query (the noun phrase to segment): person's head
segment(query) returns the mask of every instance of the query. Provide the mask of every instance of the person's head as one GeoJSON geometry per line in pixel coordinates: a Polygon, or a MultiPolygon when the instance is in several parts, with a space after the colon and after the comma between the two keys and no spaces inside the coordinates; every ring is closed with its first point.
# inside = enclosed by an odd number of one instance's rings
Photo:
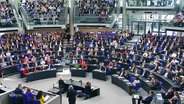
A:
{"type": "Polygon", "coordinates": [[[59,80],[63,80],[61,77],[59,80]]]}
{"type": "Polygon", "coordinates": [[[174,91],[173,90],[172,86],[171,89],[170,87],[168,91],[170,92],[174,91]]]}
{"type": "Polygon", "coordinates": [[[174,93],[174,96],[179,96],[178,92],[176,90],[174,93]]]}
{"type": "Polygon", "coordinates": [[[143,71],[146,72],[146,69],[144,67],[143,71]]]}
{"type": "Polygon", "coordinates": [[[40,90],[36,96],[36,99],[40,99],[43,95],[43,92],[40,90]]]}
{"type": "Polygon", "coordinates": [[[18,88],[22,88],[22,84],[18,84],[18,88]]]}
{"type": "Polygon", "coordinates": [[[90,82],[86,82],[86,86],[91,86],[91,83],[90,82]]]}
{"type": "Polygon", "coordinates": [[[184,78],[182,78],[182,82],[184,82],[184,78]]]}
{"type": "Polygon", "coordinates": [[[69,90],[73,90],[73,86],[71,84],[69,87],[69,90]]]}
{"type": "Polygon", "coordinates": [[[150,89],[149,94],[153,95],[155,93],[153,92],[155,91],[151,90],[150,89]]]}
{"type": "Polygon", "coordinates": [[[31,92],[31,88],[27,88],[27,92],[31,92]]]}

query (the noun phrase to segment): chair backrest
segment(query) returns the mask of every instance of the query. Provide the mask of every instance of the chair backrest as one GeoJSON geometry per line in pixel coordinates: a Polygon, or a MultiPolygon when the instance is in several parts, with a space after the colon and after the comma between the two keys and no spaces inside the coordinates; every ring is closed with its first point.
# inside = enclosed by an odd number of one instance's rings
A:
{"type": "Polygon", "coordinates": [[[40,104],[40,101],[36,99],[33,99],[33,104],[40,104]]]}
{"type": "Polygon", "coordinates": [[[136,88],[134,89],[139,90],[141,86],[141,83],[136,83],[136,88]]]}

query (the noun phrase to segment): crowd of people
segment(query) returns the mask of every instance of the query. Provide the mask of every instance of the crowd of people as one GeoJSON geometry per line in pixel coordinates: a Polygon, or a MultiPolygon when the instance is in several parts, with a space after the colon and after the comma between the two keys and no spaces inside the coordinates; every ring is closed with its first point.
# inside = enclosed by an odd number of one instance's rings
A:
{"type": "Polygon", "coordinates": [[[30,72],[35,72],[41,70],[46,70],[47,68],[51,68],[55,65],[53,64],[61,64],[61,62],[63,55],[63,40],[67,34],[68,33],[59,33],[55,32],[51,33],[46,32],[42,34],[38,33],[18,34],[17,33],[13,34],[6,34],[2,36],[1,35],[0,41],[1,39],[0,46],[0,64],[2,69],[2,73],[5,68],[10,67],[15,65],[17,66],[17,70],[23,72],[25,75],[30,72]]]}
{"type": "Polygon", "coordinates": [[[81,16],[87,14],[95,14],[97,16],[107,16],[111,14],[114,9],[115,5],[116,0],[115,2],[115,0],[76,0],[77,3],[76,3],[79,8],[80,14],[81,16]]]}
{"type": "MultiPolygon", "coordinates": [[[[166,79],[164,80],[170,80],[173,82],[171,83],[176,83],[181,91],[184,89],[184,78],[181,77],[184,75],[184,67],[183,69],[184,63],[184,53],[183,49],[184,49],[183,41],[183,37],[181,36],[175,36],[157,35],[155,36],[151,34],[148,34],[148,35],[142,38],[138,43],[140,45],[137,45],[137,42],[134,46],[134,49],[139,50],[141,50],[145,52],[148,51],[148,56],[150,52],[153,52],[153,55],[158,56],[153,60],[148,63],[141,66],[145,69],[141,69],[139,68],[135,65],[133,65],[130,70],[134,75],[140,75],[140,76],[145,78],[150,81],[155,90],[161,90],[162,86],[162,82],[157,79],[157,77],[152,73],[155,72],[165,77],[166,79]],[[152,48],[153,46],[154,48],[154,49],[152,48]]],[[[170,88],[166,93],[162,93],[162,97],[164,100],[164,104],[171,104],[169,103],[176,104],[180,101],[180,97],[179,97],[177,92],[175,92],[173,88],[170,88]]],[[[123,77],[127,76],[127,74],[126,73],[123,77]]],[[[124,72],[125,74],[125,71],[121,71],[124,72]]]]}
{"type": "MultiPolygon", "coordinates": [[[[160,82],[153,73],[154,72],[165,76],[166,80],[169,79],[177,83],[180,87],[181,91],[184,87],[184,78],[180,77],[184,75],[184,68],[183,70],[184,62],[184,51],[183,36],[179,36],[157,35],[152,35],[149,31],[147,35],[143,35],[138,41],[137,43],[133,44],[130,49],[123,45],[126,40],[130,40],[135,34],[132,32],[110,32],[88,33],[84,33],[79,31],[75,33],[72,44],[68,40],[68,45],[66,48],[66,59],[68,59],[70,64],[75,64],[78,69],[80,67],[88,71],[91,64],[95,64],[98,65],[94,68],[104,71],[109,75],[114,74],[112,70],[116,70],[116,73],[120,76],[130,80],[130,73],[133,73],[135,75],[139,75],[149,80],[154,85],[157,90],[161,90],[160,82]],[[127,64],[129,70],[121,65],[123,64],[127,64]],[[139,65],[143,67],[143,70],[142,70],[136,66],[139,65]]],[[[69,34],[65,33],[60,34],[55,32],[51,33],[45,33],[41,34],[37,33],[25,34],[21,34],[5,35],[1,37],[0,51],[1,51],[0,58],[1,56],[1,67],[3,68],[9,65],[18,64],[24,63],[25,65],[31,61],[40,60],[40,65],[47,63],[50,58],[55,54],[56,56],[60,54],[59,52],[62,51],[63,43],[63,38],[67,38],[69,34]],[[24,54],[17,55],[18,51],[24,51],[24,54]],[[28,56],[24,55],[28,53],[28,56]]],[[[163,93],[162,96],[166,103],[178,100],[177,94],[173,90],[173,95],[167,99],[167,93],[163,93]]],[[[137,83],[141,83],[139,77],[136,77],[132,82],[132,88],[135,88],[137,83]]],[[[151,91],[150,94],[154,94],[151,91]]],[[[171,88],[168,92],[170,92],[171,88]]]]}
{"type": "Polygon", "coordinates": [[[147,0],[127,0],[127,5],[130,6],[166,6],[167,7],[172,6],[173,2],[173,0],[149,0],[151,1],[147,0]]]}
{"type": "Polygon", "coordinates": [[[38,0],[33,0],[35,1],[31,2],[26,1],[24,7],[25,10],[27,14],[29,19],[34,19],[32,20],[39,24],[44,21],[46,21],[49,25],[49,23],[52,24],[56,24],[56,22],[58,22],[63,18],[64,18],[65,11],[64,0],[60,1],[61,0],[48,0],[44,1],[38,0]]]}
{"type": "Polygon", "coordinates": [[[181,9],[182,10],[178,12],[176,16],[175,14],[175,17],[173,19],[174,24],[173,25],[177,27],[183,27],[184,25],[183,21],[184,17],[184,7],[181,9]]]}
{"type": "Polygon", "coordinates": [[[27,103],[32,104],[33,104],[34,100],[33,102],[34,99],[40,101],[40,104],[44,104],[45,103],[45,99],[42,91],[41,90],[36,93],[32,91],[32,89],[28,87],[28,88],[23,87],[22,84],[17,85],[19,86],[14,90],[14,92],[17,96],[17,102],[15,103],[19,104],[23,104],[21,103],[25,102],[26,99],[25,96],[27,97],[27,103]]]}
{"type": "Polygon", "coordinates": [[[4,2],[0,2],[0,27],[9,27],[16,26],[17,21],[14,13],[14,9],[12,5],[10,3],[4,2]]]}
{"type": "MultiPolygon", "coordinates": [[[[67,46],[66,49],[67,55],[66,57],[69,61],[70,59],[70,64],[75,64],[76,66],[80,65],[83,68],[87,70],[88,70],[89,66],[88,64],[98,64],[102,65],[103,66],[107,64],[109,64],[109,70],[111,70],[114,66],[115,68],[117,64],[114,63],[117,63],[112,61],[114,61],[111,55],[112,51],[115,49],[122,46],[120,44],[124,45],[123,44],[126,40],[131,39],[134,35],[134,33],[132,32],[124,32],[125,34],[125,36],[121,36],[121,31],[120,33],[116,32],[115,33],[111,32],[95,34],[86,33],[78,32],[74,35],[73,43],[72,44],[67,46]],[[98,57],[101,56],[105,58],[103,59],[111,62],[109,63],[100,64],[103,61],[98,57]],[[126,35],[127,34],[129,35],[126,35]]],[[[123,55],[122,53],[118,53],[115,55],[113,55],[117,58],[119,54],[121,54],[121,58],[123,62],[123,55]]]]}

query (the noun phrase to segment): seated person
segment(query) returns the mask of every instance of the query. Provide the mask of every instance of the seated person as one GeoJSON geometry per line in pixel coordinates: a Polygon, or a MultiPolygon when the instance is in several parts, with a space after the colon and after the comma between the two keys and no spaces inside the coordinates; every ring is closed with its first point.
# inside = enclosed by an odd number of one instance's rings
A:
{"type": "Polygon", "coordinates": [[[48,58],[47,63],[49,70],[52,66],[52,64],[53,64],[51,59],[49,59],[48,58]]]}
{"type": "Polygon", "coordinates": [[[132,85],[133,91],[136,87],[136,84],[139,83],[140,83],[140,81],[138,77],[135,77],[137,78],[133,81],[132,85]]]}
{"type": "Polygon", "coordinates": [[[174,70],[176,71],[173,71],[173,76],[172,81],[177,82],[175,83],[180,84],[182,80],[180,76],[180,74],[178,70],[174,70]]]}
{"type": "Polygon", "coordinates": [[[136,67],[133,73],[136,75],[139,75],[140,73],[140,72],[139,68],[136,67]]]}
{"type": "Polygon", "coordinates": [[[109,62],[108,68],[113,68],[114,67],[114,63],[112,62],[113,61],[109,62]]]}
{"type": "Polygon", "coordinates": [[[75,68],[79,68],[78,60],[74,57],[72,61],[72,65],[73,63],[75,68]]]}
{"type": "Polygon", "coordinates": [[[134,62],[130,70],[131,72],[135,72],[134,71],[136,67],[135,63],[134,62]]]}
{"type": "Polygon", "coordinates": [[[91,83],[90,82],[86,82],[85,89],[86,98],[84,99],[88,99],[89,98],[91,94],[91,89],[92,91],[91,87],[91,83]]]}
{"type": "Polygon", "coordinates": [[[164,75],[166,71],[164,68],[159,66],[158,69],[157,73],[162,74],[160,75],[164,75]]]}
{"type": "Polygon", "coordinates": [[[61,88],[65,88],[65,83],[63,79],[61,77],[58,81],[59,86],[60,90],[61,88]]]}
{"type": "Polygon", "coordinates": [[[148,76],[146,69],[143,69],[143,71],[141,75],[143,77],[147,78],[148,76]]]}
{"type": "Polygon", "coordinates": [[[33,99],[36,95],[32,93],[30,88],[27,88],[27,89],[26,93],[28,97],[28,101],[33,102],[33,99]]]}
{"type": "Polygon", "coordinates": [[[125,71],[125,70],[126,69],[122,68],[120,73],[120,77],[124,77],[125,71]]]}
{"type": "Polygon", "coordinates": [[[128,72],[126,70],[122,77],[126,78],[128,80],[130,76],[128,72]]]}
{"type": "Polygon", "coordinates": [[[183,90],[184,88],[184,78],[182,78],[182,81],[180,85],[180,90],[183,90]]]}
{"type": "Polygon", "coordinates": [[[88,70],[88,65],[84,59],[82,58],[80,61],[81,68],[83,68],[87,70],[88,70]]]}
{"type": "Polygon", "coordinates": [[[17,98],[18,96],[17,101],[18,103],[16,104],[22,104],[22,92],[23,94],[22,88],[22,84],[17,85],[19,86],[14,90],[14,92],[17,96],[18,94],[17,98]]]}
{"type": "Polygon", "coordinates": [[[169,63],[174,64],[178,64],[180,62],[175,58],[169,63]]]}
{"type": "Polygon", "coordinates": [[[154,77],[151,79],[151,83],[155,91],[156,90],[161,90],[161,87],[159,81],[154,77]]]}
{"type": "Polygon", "coordinates": [[[61,60],[57,59],[55,60],[55,64],[62,64],[61,60]]]}
{"type": "Polygon", "coordinates": [[[150,62],[149,67],[148,65],[148,69],[153,70],[155,68],[155,64],[154,66],[153,62],[150,62]]]}
{"type": "Polygon", "coordinates": [[[19,84],[18,86],[14,91],[15,94],[20,95],[18,94],[22,95],[22,91],[23,93],[22,88],[22,84],[19,84]]]}
{"type": "Polygon", "coordinates": [[[98,69],[102,71],[105,71],[106,73],[106,69],[104,65],[102,64],[104,63],[100,63],[98,69]]]}
{"type": "Polygon", "coordinates": [[[3,68],[7,66],[7,63],[3,60],[5,59],[2,59],[1,66],[3,68]]]}
{"type": "Polygon", "coordinates": [[[45,60],[44,62],[43,58],[41,58],[40,63],[40,65],[44,65],[45,64],[45,60]]]}
{"type": "MultiPolygon", "coordinates": [[[[153,90],[150,90],[149,93],[149,95],[143,98],[141,95],[138,100],[138,104],[142,104],[140,102],[142,101],[143,104],[151,104],[151,103],[153,99],[154,94],[153,90]]],[[[135,102],[135,98],[132,98],[132,102],[135,102]]]]}
{"type": "Polygon", "coordinates": [[[173,76],[171,71],[169,70],[171,69],[166,69],[166,73],[164,75],[165,77],[172,80],[173,76]]]}
{"type": "Polygon", "coordinates": [[[178,92],[176,91],[175,90],[174,95],[171,99],[166,99],[164,100],[164,104],[181,104],[179,103],[178,103],[180,98],[178,92]]]}
{"type": "Polygon", "coordinates": [[[163,100],[164,99],[171,99],[174,95],[174,91],[172,87],[171,88],[170,87],[166,93],[162,93],[163,100]]]}
{"type": "Polygon", "coordinates": [[[23,63],[26,64],[30,61],[29,60],[27,56],[23,59],[23,63]]]}
{"type": "Polygon", "coordinates": [[[29,70],[27,65],[26,67],[23,71],[24,76],[25,75],[29,73],[29,70]]]}
{"type": "Polygon", "coordinates": [[[150,81],[154,76],[152,72],[151,73],[150,71],[148,78],[150,81]]]}
{"type": "Polygon", "coordinates": [[[44,104],[45,103],[45,99],[43,95],[43,92],[41,91],[40,90],[36,96],[36,99],[40,101],[40,104],[44,104]]]}

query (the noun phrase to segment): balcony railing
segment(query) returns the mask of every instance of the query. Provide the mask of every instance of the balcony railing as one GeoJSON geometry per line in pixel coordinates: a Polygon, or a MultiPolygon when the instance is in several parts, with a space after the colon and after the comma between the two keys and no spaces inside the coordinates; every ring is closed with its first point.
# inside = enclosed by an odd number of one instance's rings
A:
{"type": "Polygon", "coordinates": [[[20,10],[23,18],[24,23],[29,26],[41,26],[39,27],[45,26],[50,27],[48,26],[53,26],[66,25],[68,11],[68,7],[63,7],[61,10],[59,17],[46,17],[32,18],[33,17],[28,14],[28,10],[26,10],[24,6],[21,6],[20,10]]]}
{"type": "Polygon", "coordinates": [[[127,5],[130,7],[174,7],[175,1],[176,0],[127,0],[127,5]]]}

